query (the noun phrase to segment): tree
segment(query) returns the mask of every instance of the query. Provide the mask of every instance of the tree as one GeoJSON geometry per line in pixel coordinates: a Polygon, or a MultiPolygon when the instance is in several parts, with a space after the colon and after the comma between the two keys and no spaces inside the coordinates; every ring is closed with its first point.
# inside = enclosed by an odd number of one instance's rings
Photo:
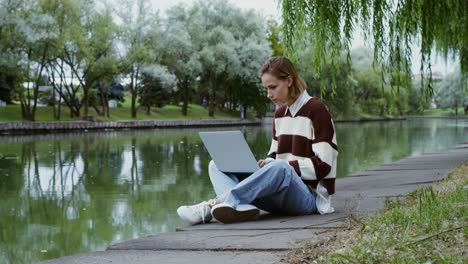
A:
{"type": "Polygon", "coordinates": [[[97,60],[97,62],[93,68],[91,69],[86,82],[91,82],[93,86],[90,87],[96,88],[97,92],[96,95],[98,99],[99,103],[102,107],[102,113],[96,109],[96,112],[106,116],[110,118],[109,107],[109,96],[111,86],[119,72],[118,63],[117,59],[109,53],[106,50],[97,60]]]}
{"type": "Polygon", "coordinates": [[[288,54],[295,58],[294,51],[300,50],[305,45],[313,46],[312,61],[321,76],[324,72],[325,65],[330,64],[338,71],[337,60],[343,51],[347,54],[349,64],[349,49],[354,32],[359,26],[364,32],[365,40],[373,42],[374,58],[375,65],[381,65],[384,75],[397,78],[396,83],[408,87],[410,83],[411,69],[411,45],[419,42],[421,55],[421,72],[422,76],[429,75],[429,81],[422,80],[426,98],[429,98],[433,91],[431,81],[431,58],[433,47],[446,58],[450,55],[459,57],[462,75],[465,80],[461,83],[466,87],[468,72],[468,42],[465,38],[468,34],[468,20],[467,15],[468,1],[462,0],[441,1],[437,0],[396,1],[384,0],[364,0],[360,1],[342,0],[329,1],[307,0],[281,0],[283,16],[285,37],[288,54]]]}
{"type": "Polygon", "coordinates": [[[182,100],[182,114],[187,115],[188,109],[188,105],[191,96],[190,91],[197,86],[197,78],[202,72],[202,65],[200,62],[199,43],[195,43],[196,35],[201,33],[202,29],[200,24],[202,19],[198,12],[191,12],[187,10],[181,5],[168,10],[168,16],[167,21],[168,27],[166,31],[166,37],[163,41],[167,42],[163,60],[170,70],[177,78],[177,88],[182,100]]]}
{"type": "Polygon", "coordinates": [[[15,27],[20,19],[18,14],[24,3],[21,1],[14,1],[0,0],[0,26],[0,99],[10,104],[15,96],[15,90],[19,89],[24,81],[24,73],[22,69],[21,58],[21,51],[17,44],[21,42],[15,27]]]}
{"type": "Polygon", "coordinates": [[[113,56],[114,40],[116,29],[109,12],[98,13],[95,9],[94,1],[90,0],[81,2],[80,9],[80,24],[75,24],[76,27],[72,28],[71,34],[72,39],[64,45],[64,52],[60,59],[64,61],[76,77],[83,91],[83,98],[82,103],[84,107],[84,117],[88,116],[89,96],[89,90],[93,88],[100,80],[112,80],[117,73],[117,59],[113,56]]]}
{"type": "Polygon", "coordinates": [[[367,114],[383,116],[387,114],[397,114],[402,115],[407,111],[408,101],[407,91],[400,91],[399,94],[392,96],[394,90],[398,91],[398,89],[391,89],[393,84],[388,77],[387,81],[382,79],[382,72],[379,68],[374,68],[372,64],[372,51],[366,48],[359,48],[351,51],[352,68],[351,73],[351,77],[353,81],[354,96],[353,99],[353,109],[355,112],[367,114]]]}
{"type": "MultiPolygon", "coordinates": [[[[233,91],[235,91],[235,96],[230,101],[234,103],[238,102],[240,104],[246,109],[253,107],[261,117],[267,111],[268,105],[270,101],[264,92],[265,91],[261,84],[261,80],[259,77],[259,73],[262,65],[271,55],[272,51],[267,41],[265,41],[265,32],[263,27],[262,29],[260,20],[252,24],[258,26],[251,31],[256,32],[241,40],[238,51],[237,51],[240,64],[240,69],[236,74],[236,78],[229,84],[233,91]]],[[[252,20],[260,18],[253,16],[252,20]]]]}
{"type": "Polygon", "coordinates": [[[7,103],[11,103],[13,99],[14,96],[13,91],[14,91],[16,86],[18,86],[21,82],[19,78],[21,78],[21,75],[17,72],[19,71],[11,71],[10,67],[6,66],[7,65],[4,65],[0,66],[0,100],[1,100],[7,103]]]}
{"type": "Polygon", "coordinates": [[[162,107],[169,99],[169,93],[171,89],[175,86],[177,82],[175,76],[169,72],[165,66],[155,65],[151,65],[153,66],[148,66],[142,69],[142,79],[140,88],[139,92],[140,98],[140,105],[146,107],[146,114],[150,115],[150,110],[151,106],[162,107]]]}
{"type": "Polygon", "coordinates": [[[252,80],[251,76],[255,76],[257,83],[259,79],[258,72],[262,63],[270,56],[272,52],[266,39],[266,29],[262,23],[262,18],[257,14],[251,10],[246,12],[223,0],[214,0],[210,1],[198,1],[191,10],[199,13],[202,17],[202,33],[195,40],[201,48],[200,53],[200,60],[202,64],[203,70],[201,77],[201,83],[208,85],[209,103],[208,110],[209,116],[214,116],[216,105],[223,106],[225,101],[229,98],[227,87],[232,85],[239,87],[243,84],[235,82],[246,75],[246,80],[252,80]],[[251,56],[247,59],[241,56],[248,56],[243,52],[247,52],[251,56]]]}
{"type": "Polygon", "coordinates": [[[56,34],[53,30],[54,19],[41,8],[41,2],[27,0],[18,2],[12,1],[2,1],[1,6],[6,9],[3,11],[5,16],[0,23],[1,42],[2,52],[2,59],[0,63],[6,66],[1,68],[11,68],[19,70],[23,79],[27,83],[26,87],[18,83],[14,84],[14,81],[19,79],[17,74],[11,74],[5,78],[9,83],[9,89],[15,88],[21,104],[22,116],[24,120],[34,121],[39,91],[40,82],[45,71],[45,67],[50,54],[49,50],[55,40],[56,34]]]}
{"type": "Polygon", "coordinates": [[[158,17],[158,13],[154,13],[151,9],[147,0],[121,0],[114,12],[120,21],[119,24],[119,35],[122,66],[124,74],[130,79],[129,89],[131,94],[131,117],[136,118],[138,109],[136,105],[138,93],[140,89],[142,76],[142,68],[152,64],[158,64],[161,58],[160,47],[162,34],[160,30],[160,22],[158,17]]]}
{"type": "Polygon", "coordinates": [[[282,28],[278,23],[277,21],[273,19],[269,19],[267,22],[268,28],[268,36],[267,38],[270,43],[270,46],[273,51],[273,56],[282,56],[284,52],[284,46],[282,41],[282,28]]]}
{"type": "Polygon", "coordinates": [[[71,47],[75,37],[76,28],[79,28],[81,23],[80,18],[81,16],[80,11],[81,11],[79,3],[75,0],[66,0],[60,1],[46,0],[42,2],[42,8],[48,12],[54,19],[54,29],[57,34],[56,41],[46,68],[49,79],[48,81],[53,88],[53,98],[59,97],[54,107],[54,118],[59,121],[61,117],[61,107],[64,103],[69,109],[71,117],[79,117],[82,104],[79,103],[78,94],[80,87],[78,80],[74,72],[64,60],[71,47]]]}
{"type": "MultiPolygon", "coordinates": [[[[304,59],[298,64],[298,68],[301,74],[301,75],[308,85],[308,92],[313,96],[320,97],[329,109],[333,116],[342,116],[349,117],[353,116],[353,108],[356,102],[354,93],[356,84],[353,81],[350,76],[351,75],[350,71],[344,69],[340,71],[339,75],[335,75],[332,65],[326,65],[322,74],[321,79],[317,78],[317,72],[313,69],[309,67],[311,61],[304,55],[304,59]],[[333,83],[342,88],[334,90],[332,88],[333,83]]],[[[340,61],[339,65],[343,65],[345,63],[340,61]]]]}
{"type": "Polygon", "coordinates": [[[119,83],[114,80],[110,84],[107,82],[100,82],[98,83],[98,87],[97,96],[99,100],[99,103],[102,107],[102,114],[108,117],[110,117],[109,106],[109,100],[115,100],[119,102],[123,102],[124,100],[124,89],[123,85],[119,83]]]}
{"type": "Polygon", "coordinates": [[[208,112],[210,117],[214,117],[215,109],[220,97],[220,93],[224,92],[223,87],[225,87],[227,81],[234,77],[234,73],[240,70],[240,63],[236,55],[236,49],[235,45],[237,44],[232,33],[220,26],[218,26],[208,31],[206,41],[207,45],[201,50],[200,55],[204,69],[202,77],[208,83],[209,89],[208,87],[209,95],[208,112]]]}
{"type": "Polygon", "coordinates": [[[468,93],[461,88],[462,85],[460,75],[460,71],[456,71],[456,72],[448,76],[438,85],[435,98],[435,101],[438,107],[445,109],[447,108],[451,108],[455,111],[455,115],[458,115],[458,108],[463,107],[466,115],[468,108],[468,93]]]}

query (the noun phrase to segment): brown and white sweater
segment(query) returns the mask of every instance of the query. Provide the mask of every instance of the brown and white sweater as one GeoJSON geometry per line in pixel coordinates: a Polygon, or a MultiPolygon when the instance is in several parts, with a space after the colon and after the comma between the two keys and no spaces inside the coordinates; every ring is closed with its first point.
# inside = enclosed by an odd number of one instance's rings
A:
{"type": "Polygon", "coordinates": [[[273,126],[273,134],[272,143],[268,155],[269,158],[287,160],[304,182],[313,189],[316,189],[319,182],[325,187],[329,195],[335,193],[335,185],[337,158],[338,153],[335,128],[329,112],[323,103],[317,97],[310,97],[305,90],[301,95],[291,106],[283,105],[276,110],[273,126]]]}

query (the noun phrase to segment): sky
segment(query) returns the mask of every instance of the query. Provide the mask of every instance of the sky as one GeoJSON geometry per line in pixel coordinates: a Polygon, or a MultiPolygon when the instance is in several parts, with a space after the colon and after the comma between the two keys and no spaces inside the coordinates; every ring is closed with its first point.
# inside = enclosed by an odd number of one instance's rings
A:
{"type": "MultiPolygon", "coordinates": [[[[271,17],[281,21],[281,12],[278,4],[278,0],[230,0],[231,3],[243,9],[253,9],[265,17],[271,17]]],[[[456,61],[449,60],[446,64],[444,59],[440,56],[433,56],[432,61],[431,59],[433,73],[436,72],[445,75],[455,70],[456,61]]],[[[153,8],[160,10],[160,14],[164,15],[165,11],[171,7],[181,3],[189,5],[197,1],[195,0],[150,0],[153,8]]],[[[412,64],[412,71],[414,74],[418,74],[420,70],[420,62],[421,58],[418,47],[417,49],[416,45],[413,49],[412,64]]],[[[351,49],[366,46],[363,39],[358,32],[356,33],[354,38],[351,43],[351,49]]],[[[435,51],[433,51],[434,55],[435,51]]]]}

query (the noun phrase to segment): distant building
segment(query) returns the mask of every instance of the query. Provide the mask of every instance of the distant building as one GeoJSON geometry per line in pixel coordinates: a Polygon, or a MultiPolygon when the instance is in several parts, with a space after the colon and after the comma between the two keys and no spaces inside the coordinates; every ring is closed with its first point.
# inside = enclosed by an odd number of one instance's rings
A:
{"type": "Polygon", "coordinates": [[[117,100],[109,100],[108,106],[110,107],[108,108],[113,108],[117,107],[118,103],[117,100]]]}
{"type": "Polygon", "coordinates": [[[437,105],[434,98],[432,98],[429,104],[429,109],[436,109],[437,107],[437,105]]]}
{"type": "Polygon", "coordinates": [[[6,106],[6,102],[5,102],[1,100],[0,101],[0,107],[2,107],[6,106]]]}
{"type": "MultiPolygon", "coordinates": [[[[38,92],[44,92],[52,89],[52,86],[48,85],[41,85],[38,90],[40,91],[38,92]]],[[[24,82],[23,85],[24,88],[29,89],[33,89],[35,88],[35,84],[32,82],[24,82]]]]}
{"type": "Polygon", "coordinates": [[[42,85],[44,86],[39,86],[39,92],[43,92],[45,91],[52,90],[52,86],[42,85]]]}

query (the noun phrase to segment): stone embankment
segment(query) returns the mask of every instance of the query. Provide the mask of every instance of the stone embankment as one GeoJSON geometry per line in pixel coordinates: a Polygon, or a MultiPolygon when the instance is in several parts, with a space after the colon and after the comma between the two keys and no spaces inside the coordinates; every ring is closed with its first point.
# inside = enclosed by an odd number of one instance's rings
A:
{"type": "Polygon", "coordinates": [[[254,125],[258,125],[262,123],[262,119],[256,119],[250,120],[246,119],[242,120],[238,119],[231,119],[221,120],[202,119],[198,120],[154,120],[122,121],[98,121],[94,122],[86,121],[52,121],[18,122],[0,122],[0,132],[26,132],[31,131],[35,132],[48,131],[92,130],[103,129],[122,129],[145,128],[195,127],[210,126],[231,126],[254,125]]]}
{"type": "MultiPolygon", "coordinates": [[[[147,128],[160,128],[183,127],[226,126],[234,126],[271,124],[274,116],[270,113],[262,119],[246,119],[242,120],[238,119],[210,119],[188,120],[132,120],[110,121],[61,121],[9,122],[0,122],[0,133],[19,132],[29,133],[27,132],[70,131],[101,130],[104,129],[124,129],[147,128]]],[[[353,119],[334,119],[334,123],[353,122],[393,121],[399,121],[413,119],[468,119],[468,116],[449,116],[441,117],[419,116],[404,116],[391,118],[387,117],[377,117],[353,119]]]]}

